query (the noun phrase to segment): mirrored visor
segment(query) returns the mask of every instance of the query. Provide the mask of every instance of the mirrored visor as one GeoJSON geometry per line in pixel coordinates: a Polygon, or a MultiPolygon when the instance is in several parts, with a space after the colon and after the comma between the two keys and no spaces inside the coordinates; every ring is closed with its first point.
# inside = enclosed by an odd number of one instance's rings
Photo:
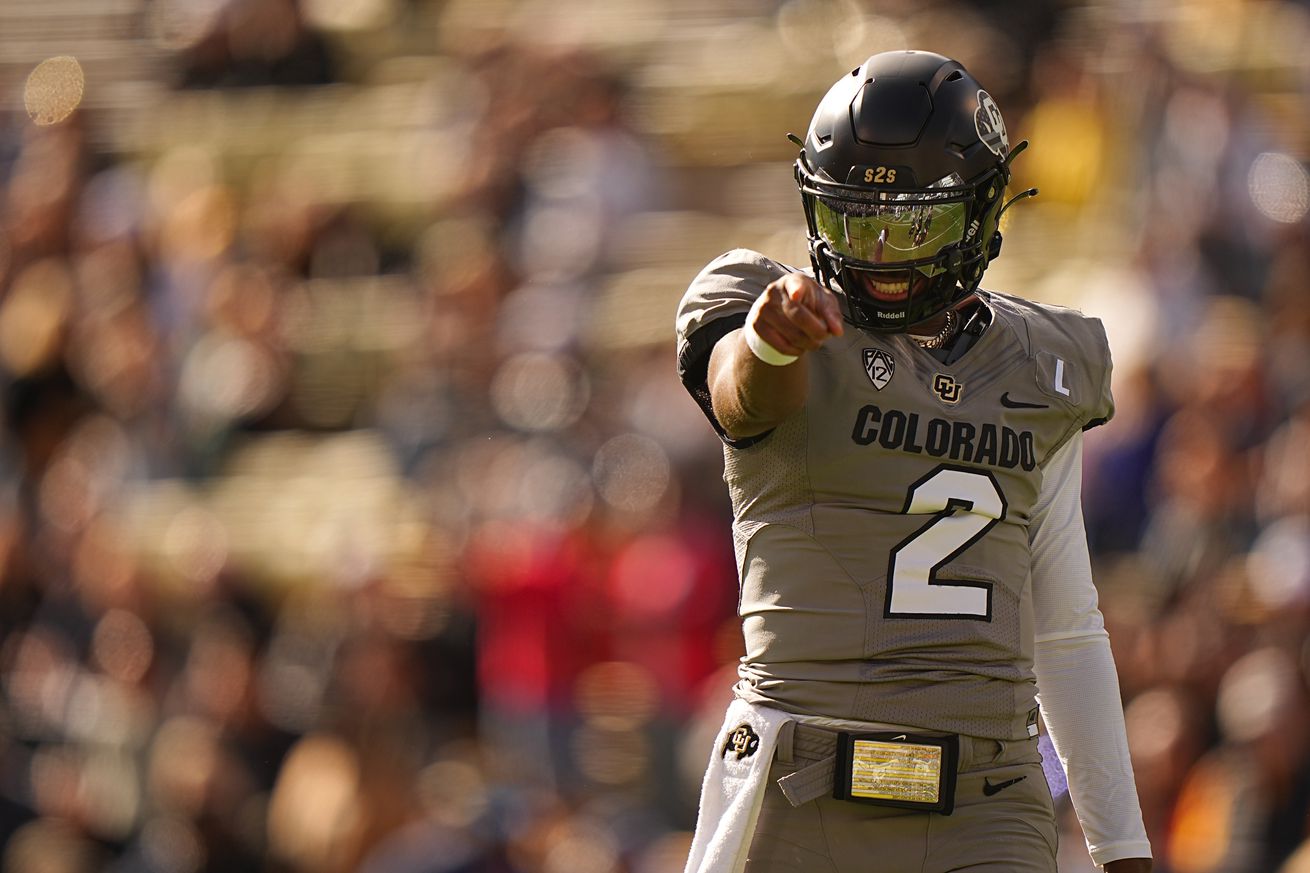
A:
{"type": "Polygon", "coordinates": [[[963,202],[927,203],[921,202],[898,202],[876,203],[845,200],[827,200],[815,197],[814,214],[818,234],[835,252],[867,263],[888,264],[926,260],[936,256],[944,247],[961,242],[964,234],[968,204],[963,202]]]}

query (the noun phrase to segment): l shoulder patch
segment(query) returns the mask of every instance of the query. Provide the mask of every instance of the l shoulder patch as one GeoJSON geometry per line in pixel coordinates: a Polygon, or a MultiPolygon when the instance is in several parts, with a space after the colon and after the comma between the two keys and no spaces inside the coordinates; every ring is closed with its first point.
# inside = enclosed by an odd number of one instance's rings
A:
{"type": "Polygon", "coordinates": [[[728,736],[722,748],[721,756],[725,758],[731,752],[735,753],[737,760],[741,760],[752,755],[758,750],[760,739],[749,724],[743,723],[734,729],[728,736]]]}
{"type": "Polygon", "coordinates": [[[1050,352],[1043,351],[1037,354],[1038,373],[1037,377],[1039,386],[1046,395],[1058,398],[1066,403],[1076,405],[1085,399],[1086,392],[1083,388],[1082,373],[1076,363],[1050,352]]]}

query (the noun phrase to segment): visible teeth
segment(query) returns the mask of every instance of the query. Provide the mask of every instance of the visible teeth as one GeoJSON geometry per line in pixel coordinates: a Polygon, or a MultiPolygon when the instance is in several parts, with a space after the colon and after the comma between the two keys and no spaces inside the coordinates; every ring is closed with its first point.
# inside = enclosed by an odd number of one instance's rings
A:
{"type": "Polygon", "coordinates": [[[897,293],[907,291],[909,286],[908,280],[905,282],[890,283],[874,282],[874,286],[879,292],[888,293],[897,293]]]}

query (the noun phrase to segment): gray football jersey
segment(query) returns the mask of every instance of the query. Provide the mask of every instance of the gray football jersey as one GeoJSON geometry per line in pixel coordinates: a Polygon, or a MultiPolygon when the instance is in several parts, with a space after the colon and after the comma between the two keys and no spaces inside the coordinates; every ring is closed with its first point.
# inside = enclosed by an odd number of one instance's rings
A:
{"type": "MultiPolygon", "coordinates": [[[[745,651],[738,695],[789,711],[1009,739],[1028,737],[1035,718],[1034,641],[1029,521],[1041,488],[1045,463],[1076,433],[1112,416],[1109,348],[1100,322],[1071,310],[980,291],[993,314],[991,325],[962,359],[945,366],[907,337],[850,328],[809,355],[809,392],[805,408],[763,437],[735,441],[724,437],[724,478],[731,493],[745,651]]],[[[716,427],[704,381],[709,352],[720,337],[740,325],[762,287],[793,269],[747,250],[735,250],[712,262],[696,277],[681,302],[677,319],[680,376],[716,427]]]]}

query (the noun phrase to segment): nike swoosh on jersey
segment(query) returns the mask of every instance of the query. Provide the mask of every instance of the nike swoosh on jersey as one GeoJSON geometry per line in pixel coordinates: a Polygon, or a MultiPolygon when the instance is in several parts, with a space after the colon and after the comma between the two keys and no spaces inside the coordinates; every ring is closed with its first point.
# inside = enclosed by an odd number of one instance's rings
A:
{"type": "Polygon", "coordinates": [[[984,795],[991,796],[1027,778],[1025,774],[999,783],[991,783],[990,778],[985,778],[984,782],[983,791],[984,795]]]}
{"type": "Polygon", "coordinates": [[[1021,409],[1021,408],[1038,409],[1044,409],[1050,407],[1046,404],[1033,403],[1010,399],[1009,392],[1004,392],[1001,396],[1001,403],[1003,407],[1021,409]]]}

